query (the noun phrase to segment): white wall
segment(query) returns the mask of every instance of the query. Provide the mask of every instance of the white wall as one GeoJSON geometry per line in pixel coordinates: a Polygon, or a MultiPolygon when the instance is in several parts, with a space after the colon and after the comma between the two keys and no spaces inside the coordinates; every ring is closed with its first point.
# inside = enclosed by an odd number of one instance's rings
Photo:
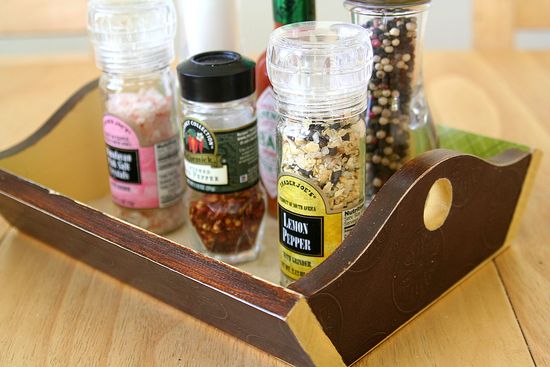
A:
{"type": "MultiPolygon", "coordinates": [[[[427,20],[426,37],[426,42],[425,47],[428,49],[438,49],[442,50],[449,49],[470,49],[473,45],[472,37],[473,33],[473,17],[472,0],[433,0],[429,15],[427,20]]],[[[493,0],[497,2],[503,0],[493,0]]]]}

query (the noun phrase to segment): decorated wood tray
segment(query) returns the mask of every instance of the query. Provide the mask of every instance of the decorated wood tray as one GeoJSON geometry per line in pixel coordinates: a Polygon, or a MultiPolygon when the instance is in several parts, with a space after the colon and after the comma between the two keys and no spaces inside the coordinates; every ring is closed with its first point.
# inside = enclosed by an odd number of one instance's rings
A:
{"type": "Polygon", "coordinates": [[[505,249],[517,229],[541,153],[526,147],[443,127],[439,129],[443,149],[428,152],[410,161],[385,184],[366,210],[356,227],[339,248],[321,265],[287,288],[277,285],[279,275],[275,220],[268,219],[263,249],[258,261],[237,268],[200,254],[186,226],[164,238],[112,217],[101,127],[101,104],[95,80],[79,90],[34,134],[21,143],[0,153],[0,212],[12,225],[73,257],[290,363],[301,366],[342,366],[352,364],[446,293],[476,269],[505,249]]]}

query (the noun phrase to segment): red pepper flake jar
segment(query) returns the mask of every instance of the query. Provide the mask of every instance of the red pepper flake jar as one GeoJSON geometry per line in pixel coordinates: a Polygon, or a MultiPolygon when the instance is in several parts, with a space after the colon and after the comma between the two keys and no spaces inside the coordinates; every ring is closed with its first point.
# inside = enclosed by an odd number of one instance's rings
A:
{"type": "Polygon", "coordinates": [[[186,211],[193,229],[208,255],[228,263],[234,264],[254,260],[259,254],[263,220],[266,209],[265,194],[259,182],[257,125],[255,110],[255,63],[233,51],[214,51],[196,55],[178,65],[177,69],[182,95],[180,126],[184,149],[185,175],[189,189],[185,195],[186,211]]]}
{"type": "Polygon", "coordinates": [[[116,215],[124,220],[148,230],[161,234],[171,231],[182,225],[184,219],[183,210],[183,176],[180,144],[174,109],[173,87],[170,64],[173,59],[173,41],[175,34],[175,9],[170,0],[153,0],[146,2],[109,2],[93,0],[89,2],[88,26],[95,51],[97,66],[103,71],[99,84],[104,101],[103,127],[112,198],[117,210],[116,215]]]}

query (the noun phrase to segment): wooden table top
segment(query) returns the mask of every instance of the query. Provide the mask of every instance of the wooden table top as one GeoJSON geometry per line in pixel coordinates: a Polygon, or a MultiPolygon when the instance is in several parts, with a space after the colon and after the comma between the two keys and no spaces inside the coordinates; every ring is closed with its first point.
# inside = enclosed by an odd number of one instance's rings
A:
{"type": "MultiPolygon", "coordinates": [[[[12,228],[0,216],[0,366],[282,366],[286,364],[265,353],[125,285],[50,248],[12,228]]],[[[508,250],[473,275],[438,302],[357,363],[357,366],[517,366],[550,365],[550,160],[544,157],[518,235],[508,250]]],[[[481,53],[471,52],[430,52],[425,55],[425,81],[428,99],[436,121],[451,126],[540,148],[545,153],[550,153],[550,52],[481,53]]],[[[0,151],[15,144],[34,131],[72,92],[99,74],[90,58],[84,57],[57,57],[48,59],[0,59],[0,151]]]]}

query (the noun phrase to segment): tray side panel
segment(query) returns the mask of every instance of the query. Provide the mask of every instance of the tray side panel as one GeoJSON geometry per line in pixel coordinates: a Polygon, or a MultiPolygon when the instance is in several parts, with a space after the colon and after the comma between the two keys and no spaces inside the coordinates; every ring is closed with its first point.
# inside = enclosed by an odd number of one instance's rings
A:
{"type": "Polygon", "coordinates": [[[287,323],[286,316],[302,296],[298,294],[262,281],[247,274],[150,233],[129,225],[0,170],[0,212],[15,227],[47,243],[53,247],[167,303],[282,359],[300,366],[312,366],[313,362],[301,347],[287,323]]]}
{"type": "Polygon", "coordinates": [[[85,201],[95,200],[109,193],[109,184],[102,125],[102,112],[100,95],[96,80],[84,86],[76,92],[46,121],[42,124],[38,130],[21,142],[4,151],[0,151],[0,168],[4,169],[62,193],[76,200],[85,201]]]}
{"type": "Polygon", "coordinates": [[[346,364],[351,364],[424,309],[483,262],[499,251],[503,246],[531,160],[531,154],[517,152],[504,154],[508,165],[492,164],[475,157],[441,150],[428,153],[412,161],[390,179],[378,194],[345,242],[325,263],[294,284],[292,288],[305,294],[312,309],[346,364]],[[452,205],[447,219],[440,228],[430,232],[424,225],[423,214],[426,198],[433,183],[440,178],[447,178],[452,184],[452,205]]]}

